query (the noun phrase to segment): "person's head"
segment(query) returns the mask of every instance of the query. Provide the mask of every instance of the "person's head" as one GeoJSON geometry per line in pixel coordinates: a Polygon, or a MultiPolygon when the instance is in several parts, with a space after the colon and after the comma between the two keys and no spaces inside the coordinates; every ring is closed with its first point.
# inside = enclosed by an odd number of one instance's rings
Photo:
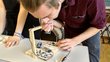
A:
{"type": "Polygon", "coordinates": [[[34,17],[38,18],[42,18],[41,19],[46,17],[51,18],[56,18],[54,17],[58,16],[59,11],[61,7],[61,5],[58,0],[20,0],[21,3],[26,10],[30,12],[28,13],[31,13],[34,17]]]}

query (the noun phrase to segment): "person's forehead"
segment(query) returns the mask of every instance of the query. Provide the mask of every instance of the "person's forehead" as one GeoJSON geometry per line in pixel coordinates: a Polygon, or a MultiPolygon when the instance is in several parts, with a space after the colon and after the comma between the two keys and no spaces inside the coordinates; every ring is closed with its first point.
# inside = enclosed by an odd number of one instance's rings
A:
{"type": "Polygon", "coordinates": [[[36,11],[30,13],[33,14],[35,16],[37,16],[37,18],[42,18],[48,15],[48,12],[49,14],[51,9],[47,6],[45,5],[41,5],[36,11]]]}

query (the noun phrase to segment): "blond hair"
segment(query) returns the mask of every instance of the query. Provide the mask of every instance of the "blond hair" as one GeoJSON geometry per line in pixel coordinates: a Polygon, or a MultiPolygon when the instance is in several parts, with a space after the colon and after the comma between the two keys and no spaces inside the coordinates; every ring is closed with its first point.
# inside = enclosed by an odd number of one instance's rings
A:
{"type": "Polygon", "coordinates": [[[31,11],[29,10],[33,11],[37,10],[42,4],[46,4],[49,8],[54,7],[55,7],[57,10],[59,5],[58,0],[20,0],[21,3],[26,10],[31,11]]]}

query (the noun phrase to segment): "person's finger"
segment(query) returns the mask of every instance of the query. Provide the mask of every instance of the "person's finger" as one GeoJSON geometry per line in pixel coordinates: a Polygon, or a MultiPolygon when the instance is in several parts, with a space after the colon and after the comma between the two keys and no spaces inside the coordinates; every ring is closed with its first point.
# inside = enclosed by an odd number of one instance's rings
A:
{"type": "Polygon", "coordinates": [[[48,31],[47,30],[48,27],[49,29],[48,24],[44,24],[46,25],[42,26],[42,28],[44,31],[48,31]]]}
{"type": "Polygon", "coordinates": [[[67,43],[67,41],[63,40],[59,40],[57,43],[57,45],[64,44],[62,43],[67,43]]]}
{"type": "Polygon", "coordinates": [[[61,48],[65,47],[69,45],[68,43],[62,43],[64,44],[59,44],[58,47],[61,48]]]}
{"type": "Polygon", "coordinates": [[[45,18],[40,20],[41,26],[47,24],[49,20],[49,18],[45,18]]]}
{"type": "Polygon", "coordinates": [[[53,29],[53,24],[52,22],[50,31],[54,30],[53,29]]]}
{"type": "Polygon", "coordinates": [[[52,25],[50,24],[47,30],[49,32],[53,30],[52,27],[52,25]]]}
{"type": "Polygon", "coordinates": [[[71,51],[72,47],[66,50],[67,51],[71,51]]]}
{"type": "Polygon", "coordinates": [[[18,45],[20,40],[18,41],[16,41],[16,45],[18,45]]]}
{"type": "Polygon", "coordinates": [[[70,50],[72,48],[70,46],[66,46],[61,48],[63,50],[70,50]]]}
{"type": "Polygon", "coordinates": [[[46,24],[44,28],[43,26],[44,31],[48,32],[52,30],[53,30],[52,27],[52,25],[50,24],[46,24]]]}
{"type": "Polygon", "coordinates": [[[9,47],[10,47],[14,45],[16,40],[14,39],[13,41],[12,38],[8,38],[6,41],[6,45],[4,46],[9,47]]]}
{"type": "Polygon", "coordinates": [[[5,42],[5,47],[8,47],[9,43],[8,39],[10,38],[6,39],[5,42]]]}
{"type": "Polygon", "coordinates": [[[15,45],[16,45],[16,41],[11,42],[11,45],[8,47],[11,47],[15,45]]]}
{"type": "Polygon", "coordinates": [[[10,47],[11,43],[12,42],[7,42],[6,45],[6,47],[10,47]]]}

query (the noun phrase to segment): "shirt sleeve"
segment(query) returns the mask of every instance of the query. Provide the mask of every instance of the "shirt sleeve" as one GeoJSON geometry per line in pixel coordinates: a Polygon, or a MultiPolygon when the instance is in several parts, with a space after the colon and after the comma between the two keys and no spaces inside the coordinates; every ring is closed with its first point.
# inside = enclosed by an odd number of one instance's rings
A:
{"type": "Polygon", "coordinates": [[[106,24],[106,17],[105,8],[105,4],[104,0],[89,0],[89,2],[87,8],[87,13],[90,23],[91,28],[92,27],[97,27],[95,28],[102,29],[106,24]]]}

